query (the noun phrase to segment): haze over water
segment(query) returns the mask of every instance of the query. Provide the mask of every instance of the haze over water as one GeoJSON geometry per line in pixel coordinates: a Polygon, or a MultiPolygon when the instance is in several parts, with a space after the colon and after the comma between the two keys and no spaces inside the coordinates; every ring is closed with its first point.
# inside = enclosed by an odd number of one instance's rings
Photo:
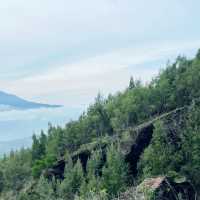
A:
{"type": "Polygon", "coordinates": [[[64,126],[68,121],[77,119],[81,112],[81,109],[69,109],[65,107],[61,107],[52,109],[51,108],[47,108],[32,110],[16,110],[0,112],[0,154],[9,152],[12,149],[18,149],[21,147],[27,147],[31,145],[31,138],[34,133],[39,134],[41,130],[47,131],[49,122],[54,125],[64,126]]]}

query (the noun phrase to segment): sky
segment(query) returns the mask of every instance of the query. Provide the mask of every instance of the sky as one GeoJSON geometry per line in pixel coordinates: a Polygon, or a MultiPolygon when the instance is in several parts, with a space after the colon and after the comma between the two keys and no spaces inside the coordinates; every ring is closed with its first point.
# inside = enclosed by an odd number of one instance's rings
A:
{"type": "Polygon", "coordinates": [[[189,56],[194,56],[198,48],[200,48],[200,28],[199,24],[200,14],[199,10],[200,4],[200,0],[166,0],[168,1],[154,0],[149,1],[143,0],[43,0],[26,1],[28,0],[9,0],[1,1],[0,12],[0,90],[13,93],[24,98],[45,103],[60,104],[73,108],[83,107],[90,104],[99,91],[105,94],[112,93],[125,88],[128,84],[130,76],[147,82],[158,73],[161,68],[165,67],[168,60],[173,61],[179,54],[189,56]]]}

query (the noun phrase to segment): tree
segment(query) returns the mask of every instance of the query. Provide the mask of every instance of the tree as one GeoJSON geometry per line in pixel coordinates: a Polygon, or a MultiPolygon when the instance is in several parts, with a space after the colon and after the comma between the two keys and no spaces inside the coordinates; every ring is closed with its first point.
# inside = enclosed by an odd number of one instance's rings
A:
{"type": "Polygon", "coordinates": [[[48,138],[46,148],[46,154],[49,155],[56,157],[59,159],[63,157],[65,153],[66,148],[64,132],[62,128],[60,127],[51,127],[50,125],[48,132],[49,137],[48,138]]]}
{"type": "Polygon", "coordinates": [[[97,151],[92,152],[92,155],[90,159],[88,160],[87,165],[87,175],[85,180],[82,184],[80,189],[80,193],[81,197],[88,199],[87,198],[88,192],[92,192],[97,193],[101,191],[101,187],[100,183],[101,181],[100,177],[102,168],[102,162],[103,162],[102,158],[102,154],[101,150],[97,150],[97,151]]]}
{"type": "Polygon", "coordinates": [[[196,58],[200,60],[200,49],[199,49],[196,55],[196,58]]]}
{"type": "Polygon", "coordinates": [[[55,200],[57,199],[56,196],[53,186],[53,182],[49,182],[45,177],[41,176],[38,183],[36,187],[36,192],[39,196],[39,200],[55,200]]]}
{"type": "Polygon", "coordinates": [[[129,84],[129,87],[127,87],[131,90],[135,88],[136,87],[133,77],[131,76],[129,84]]]}
{"type": "Polygon", "coordinates": [[[26,154],[24,151],[20,151],[12,154],[12,157],[9,157],[1,163],[1,168],[4,175],[3,176],[5,181],[3,182],[5,183],[4,186],[7,190],[8,189],[12,188],[13,191],[17,191],[21,190],[24,186],[26,182],[30,180],[31,173],[30,158],[30,154],[27,150],[26,154]]]}
{"type": "Polygon", "coordinates": [[[100,172],[103,160],[102,161],[103,157],[102,159],[102,152],[103,154],[102,150],[95,150],[97,151],[93,151],[92,154],[91,158],[88,160],[87,165],[87,173],[88,177],[90,177],[94,175],[95,176],[99,176],[101,172],[100,172]]]}
{"type": "Polygon", "coordinates": [[[45,131],[41,131],[40,138],[39,137],[40,149],[40,154],[43,155],[46,153],[47,138],[47,137],[44,132],[45,131]]]}
{"type": "Polygon", "coordinates": [[[46,167],[46,165],[45,160],[36,160],[33,166],[32,167],[32,176],[35,178],[39,178],[42,172],[46,167]]]}
{"type": "Polygon", "coordinates": [[[112,144],[108,149],[107,152],[107,160],[102,172],[102,186],[108,193],[111,196],[115,195],[119,193],[125,189],[127,182],[128,167],[124,160],[124,159],[119,149],[119,148],[112,144]]]}
{"type": "Polygon", "coordinates": [[[5,183],[4,175],[2,171],[0,171],[0,193],[3,191],[5,183]]]}
{"type": "Polygon", "coordinates": [[[43,131],[42,130],[40,137],[38,137],[34,134],[32,137],[33,142],[32,147],[32,160],[34,164],[34,161],[38,160],[42,158],[43,155],[44,157],[46,150],[46,144],[47,138],[43,131]]]}
{"type": "MultiPolygon", "coordinates": [[[[180,175],[185,177],[192,182],[199,192],[200,186],[200,174],[199,170],[200,162],[200,145],[199,147],[200,139],[200,106],[195,104],[190,107],[190,109],[180,121],[176,121],[173,123],[178,124],[176,128],[172,134],[167,125],[160,121],[155,124],[155,128],[152,140],[150,145],[145,150],[138,165],[138,169],[140,173],[140,178],[143,179],[146,177],[150,177],[160,175],[166,175],[170,176],[174,174],[180,175]]],[[[172,128],[172,124],[170,124],[170,128],[172,128]]]]}
{"type": "Polygon", "coordinates": [[[84,182],[84,178],[82,166],[80,161],[78,160],[74,167],[73,164],[71,160],[69,159],[65,169],[65,178],[63,182],[61,184],[59,190],[59,192],[62,198],[70,200],[73,200],[76,194],[79,194],[80,188],[83,182],[84,182]]]}
{"type": "Polygon", "coordinates": [[[171,165],[169,164],[171,159],[174,159],[172,157],[175,153],[174,151],[172,154],[172,150],[168,141],[167,140],[167,134],[162,121],[160,121],[155,124],[155,129],[153,135],[153,137],[151,143],[148,148],[146,148],[144,152],[138,165],[138,168],[140,173],[141,178],[148,177],[150,177],[158,175],[166,175],[168,171],[172,171],[173,170],[171,165]]]}
{"type": "Polygon", "coordinates": [[[85,131],[89,132],[89,135],[90,139],[104,136],[107,134],[111,135],[113,132],[112,126],[111,125],[110,118],[107,111],[105,107],[106,102],[105,101],[101,95],[102,94],[98,94],[98,96],[96,97],[94,105],[91,105],[88,109],[86,123],[87,121],[87,130],[85,131]]]}
{"type": "Polygon", "coordinates": [[[200,189],[200,173],[199,169],[200,163],[200,116],[200,109],[199,105],[195,105],[194,103],[190,110],[188,117],[186,119],[186,126],[183,130],[183,134],[182,138],[183,142],[182,147],[182,152],[184,160],[184,162],[181,166],[181,173],[185,175],[195,186],[198,192],[200,189]]]}

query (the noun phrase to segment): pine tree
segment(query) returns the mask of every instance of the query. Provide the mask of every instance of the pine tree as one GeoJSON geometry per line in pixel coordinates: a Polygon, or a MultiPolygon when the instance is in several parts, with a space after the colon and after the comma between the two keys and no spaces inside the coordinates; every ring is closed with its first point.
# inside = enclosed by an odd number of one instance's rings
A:
{"type": "Polygon", "coordinates": [[[128,171],[128,167],[124,160],[124,159],[118,147],[112,145],[108,148],[107,155],[107,159],[106,164],[103,169],[102,176],[102,185],[106,190],[110,196],[115,195],[119,193],[125,189],[127,178],[128,171]]]}
{"type": "Polygon", "coordinates": [[[46,147],[47,141],[47,137],[44,133],[44,131],[41,131],[41,134],[39,139],[40,147],[40,154],[43,155],[46,153],[46,147]]]}
{"type": "Polygon", "coordinates": [[[49,182],[45,177],[41,176],[38,183],[36,188],[36,192],[39,196],[39,200],[56,200],[56,197],[55,192],[53,188],[53,182],[49,182]]]}
{"type": "Polygon", "coordinates": [[[68,163],[65,169],[65,178],[63,182],[61,184],[59,190],[59,192],[62,198],[70,200],[74,199],[75,195],[78,194],[79,194],[80,188],[83,182],[84,182],[84,178],[82,166],[80,161],[79,159],[73,168],[73,164],[71,160],[68,160],[68,163]]]}
{"type": "Polygon", "coordinates": [[[188,179],[192,181],[198,192],[200,189],[200,169],[199,171],[200,163],[200,107],[195,105],[194,104],[190,111],[189,115],[187,119],[187,124],[183,131],[183,143],[182,148],[183,148],[182,152],[184,159],[184,163],[181,167],[181,173],[186,175],[188,179]]]}
{"type": "MultiPolygon", "coordinates": [[[[33,162],[37,160],[41,159],[42,156],[44,152],[44,148],[42,147],[41,146],[40,142],[40,138],[36,138],[38,137],[34,134],[32,137],[33,142],[32,145],[32,160],[33,162]]],[[[43,136],[42,137],[43,139],[43,136]]]]}
{"type": "Polygon", "coordinates": [[[3,172],[1,170],[0,173],[0,194],[4,188],[5,181],[3,172]]]}
{"type": "Polygon", "coordinates": [[[87,174],[88,178],[94,175],[95,176],[99,176],[100,172],[100,168],[102,163],[102,154],[101,150],[97,150],[97,151],[92,152],[92,155],[90,159],[88,160],[87,165],[87,174]]]}
{"type": "Polygon", "coordinates": [[[96,152],[92,152],[92,156],[91,157],[88,161],[87,164],[87,174],[86,179],[82,184],[80,190],[81,197],[87,198],[88,191],[89,192],[95,192],[95,193],[99,192],[101,188],[100,187],[100,173],[102,161],[102,152],[100,151],[94,151],[96,152]]]}
{"type": "Polygon", "coordinates": [[[130,90],[134,88],[135,88],[135,83],[133,77],[131,76],[129,84],[129,88],[130,90]]]}
{"type": "Polygon", "coordinates": [[[199,59],[200,59],[200,49],[199,49],[196,55],[196,58],[199,59]]]}

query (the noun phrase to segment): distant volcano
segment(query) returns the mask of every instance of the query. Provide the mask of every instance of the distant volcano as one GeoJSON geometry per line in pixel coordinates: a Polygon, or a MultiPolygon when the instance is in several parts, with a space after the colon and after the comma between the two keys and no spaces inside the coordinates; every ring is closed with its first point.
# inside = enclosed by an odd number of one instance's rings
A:
{"type": "Polygon", "coordinates": [[[33,101],[28,101],[22,98],[18,97],[15,95],[10,94],[0,91],[0,111],[3,111],[17,109],[24,110],[31,109],[48,108],[52,108],[61,107],[61,105],[52,105],[40,103],[32,102],[33,101]]]}

